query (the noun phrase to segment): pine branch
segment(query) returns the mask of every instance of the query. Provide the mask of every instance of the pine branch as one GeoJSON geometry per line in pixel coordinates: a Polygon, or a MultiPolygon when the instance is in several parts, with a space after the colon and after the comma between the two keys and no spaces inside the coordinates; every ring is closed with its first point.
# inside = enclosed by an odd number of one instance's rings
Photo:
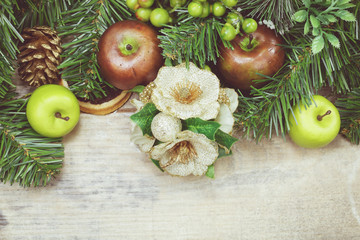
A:
{"type": "Polygon", "coordinates": [[[0,162],[0,181],[12,184],[16,182],[25,187],[34,186],[45,186],[60,170],[64,156],[64,150],[60,139],[45,138],[33,131],[27,120],[25,113],[25,108],[26,100],[21,99],[5,101],[0,103],[0,151],[1,155],[0,162]]]}
{"type": "Polygon", "coordinates": [[[294,22],[292,21],[292,17],[296,10],[301,5],[301,0],[291,0],[293,1],[285,0],[244,0],[239,2],[238,6],[242,9],[241,11],[246,13],[246,15],[253,17],[260,21],[266,20],[270,20],[274,23],[276,30],[282,34],[286,32],[294,26],[294,22]]]}
{"type": "Polygon", "coordinates": [[[120,0],[106,0],[102,1],[92,0],[78,1],[68,10],[62,13],[63,25],[58,28],[59,35],[67,39],[71,39],[70,42],[64,44],[63,47],[65,49],[62,56],[65,60],[60,64],[59,69],[61,69],[62,78],[67,81],[71,89],[77,97],[88,100],[92,100],[105,97],[109,89],[114,88],[110,84],[103,80],[100,75],[96,57],[97,51],[97,43],[103,32],[112,24],[125,18],[130,16],[130,12],[126,9],[125,2],[120,0]]]}
{"type": "Polygon", "coordinates": [[[0,41],[0,102],[2,101],[10,90],[14,88],[11,78],[13,74],[14,70],[13,64],[17,54],[18,50],[15,42],[18,39],[22,40],[22,38],[16,29],[18,24],[16,17],[15,18],[13,10],[17,5],[15,0],[7,0],[2,3],[0,10],[0,37],[3,41],[0,41]]]}
{"type": "Polygon", "coordinates": [[[289,128],[288,116],[291,112],[291,107],[297,102],[301,101],[306,104],[310,104],[310,99],[313,93],[312,82],[308,80],[310,71],[308,62],[313,58],[308,48],[303,47],[287,46],[283,45],[287,53],[287,61],[279,72],[272,77],[264,76],[264,79],[258,81],[268,81],[268,84],[259,89],[252,88],[250,97],[246,97],[240,91],[239,106],[235,114],[237,124],[244,133],[245,137],[255,138],[258,142],[264,137],[271,138],[274,130],[277,135],[285,136],[289,128]]]}
{"type": "Polygon", "coordinates": [[[347,95],[346,97],[340,98],[337,100],[336,105],[339,109],[341,117],[341,133],[353,143],[358,145],[360,141],[360,88],[357,88],[347,95]]]}
{"type": "Polygon", "coordinates": [[[19,31],[26,27],[31,27],[44,25],[49,26],[54,30],[57,25],[61,25],[62,19],[62,12],[68,10],[72,4],[76,3],[76,0],[22,0],[18,1],[19,7],[17,13],[18,18],[21,19],[19,27],[19,31]]]}
{"type": "MultiPolygon", "coordinates": [[[[216,64],[217,60],[219,57],[219,51],[218,46],[220,39],[220,32],[223,24],[218,21],[214,18],[203,19],[199,18],[192,18],[190,17],[179,21],[177,25],[164,27],[160,32],[159,38],[161,42],[160,46],[163,50],[163,55],[167,65],[175,65],[184,62],[188,63],[192,62],[204,69],[205,64],[211,63],[216,64]]],[[[227,41],[223,41],[223,44],[228,47],[232,47],[227,41]]]]}

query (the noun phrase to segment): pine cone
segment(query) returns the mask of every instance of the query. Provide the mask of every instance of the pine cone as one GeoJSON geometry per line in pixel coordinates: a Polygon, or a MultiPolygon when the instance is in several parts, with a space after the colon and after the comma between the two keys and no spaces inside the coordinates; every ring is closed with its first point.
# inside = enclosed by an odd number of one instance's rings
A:
{"type": "Polygon", "coordinates": [[[24,42],[19,47],[18,61],[19,65],[18,73],[22,81],[26,82],[31,86],[39,87],[44,84],[54,83],[58,83],[60,79],[59,72],[57,68],[61,61],[60,54],[62,50],[61,47],[61,41],[56,32],[49,27],[45,26],[40,26],[32,28],[25,28],[22,33],[22,37],[24,38],[24,42]]]}

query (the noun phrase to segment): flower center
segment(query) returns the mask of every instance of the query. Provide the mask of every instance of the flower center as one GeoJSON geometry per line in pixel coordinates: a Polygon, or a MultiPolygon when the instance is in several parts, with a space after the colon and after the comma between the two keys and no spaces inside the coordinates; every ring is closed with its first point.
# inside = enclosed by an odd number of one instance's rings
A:
{"type": "Polygon", "coordinates": [[[175,87],[174,86],[171,90],[171,94],[177,102],[184,104],[189,104],[196,100],[202,93],[202,90],[201,90],[199,85],[195,83],[187,81],[184,82],[178,82],[175,87]]]}
{"type": "Polygon", "coordinates": [[[184,140],[175,144],[172,148],[168,150],[169,160],[166,164],[160,167],[165,168],[175,163],[187,164],[191,161],[195,161],[194,160],[197,156],[196,150],[195,149],[191,142],[189,141],[184,140]]]}

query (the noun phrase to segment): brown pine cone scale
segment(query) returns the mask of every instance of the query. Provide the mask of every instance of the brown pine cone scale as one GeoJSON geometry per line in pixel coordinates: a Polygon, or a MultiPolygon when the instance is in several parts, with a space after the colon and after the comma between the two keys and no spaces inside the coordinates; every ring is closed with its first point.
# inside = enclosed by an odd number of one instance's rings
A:
{"type": "Polygon", "coordinates": [[[18,72],[21,80],[27,82],[28,85],[38,87],[44,84],[57,83],[60,81],[59,71],[57,68],[61,61],[60,55],[62,51],[61,46],[61,41],[56,32],[49,27],[45,26],[39,26],[32,28],[25,28],[22,33],[22,37],[24,38],[24,42],[20,44],[18,58],[19,67],[18,72]]]}

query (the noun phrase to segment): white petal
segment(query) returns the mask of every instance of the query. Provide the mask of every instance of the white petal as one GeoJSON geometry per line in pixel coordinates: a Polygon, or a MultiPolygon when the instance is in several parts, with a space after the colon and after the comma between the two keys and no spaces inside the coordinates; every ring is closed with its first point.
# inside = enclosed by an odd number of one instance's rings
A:
{"type": "Polygon", "coordinates": [[[226,104],[221,104],[219,113],[215,120],[217,122],[221,124],[220,129],[221,130],[226,133],[231,133],[233,129],[233,127],[235,120],[232,113],[229,108],[226,104]]]}
{"type": "Polygon", "coordinates": [[[165,171],[172,175],[179,176],[187,176],[193,173],[193,172],[195,168],[195,163],[192,161],[191,161],[187,164],[173,164],[165,168],[165,171]]]}
{"type": "Polygon", "coordinates": [[[134,124],[132,130],[130,137],[130,141],[137,145],[142,152],[149,152],[155,142],[155,138],[147,136],[148,135],[144,136],[140,127],[134,124]]]}
{"type": "Polygon", "coordinates": [[[203,165],[201,164],[195,163],[194,169],[192,173],[193,175],[198,176],[204,175],[207,171],[208,170],[208,166],[207,165],[203,165]]]}
{"type": "Polygon", "coordinates": [[[132,105],[136,107],[137,111],[140,111],[141,109],[145,104],[141,101],[137,99],[132,99],[130,102],[132,105]]]}
{"type": "Polygon", "coordinates": [[[238,106],[239,102],[239,97],[235,90],[231,88],[224,88],[226,94],[230,101],[230,107],[229,105],[230,110],[232,113],[235,112],[238,106]]]}
{"type": "MultiPolygon", "coordinates": [[[[177,142],[178,141],[173,141],[175,142],[166,143],[162,143],[157,145],[152,148],[150,154],[151,158],[158,160],[159,160],[165,155],[167,150],[171,149],[177,142]]],[[[166,160],[165,164],[167,162],[166,160]]]]}

